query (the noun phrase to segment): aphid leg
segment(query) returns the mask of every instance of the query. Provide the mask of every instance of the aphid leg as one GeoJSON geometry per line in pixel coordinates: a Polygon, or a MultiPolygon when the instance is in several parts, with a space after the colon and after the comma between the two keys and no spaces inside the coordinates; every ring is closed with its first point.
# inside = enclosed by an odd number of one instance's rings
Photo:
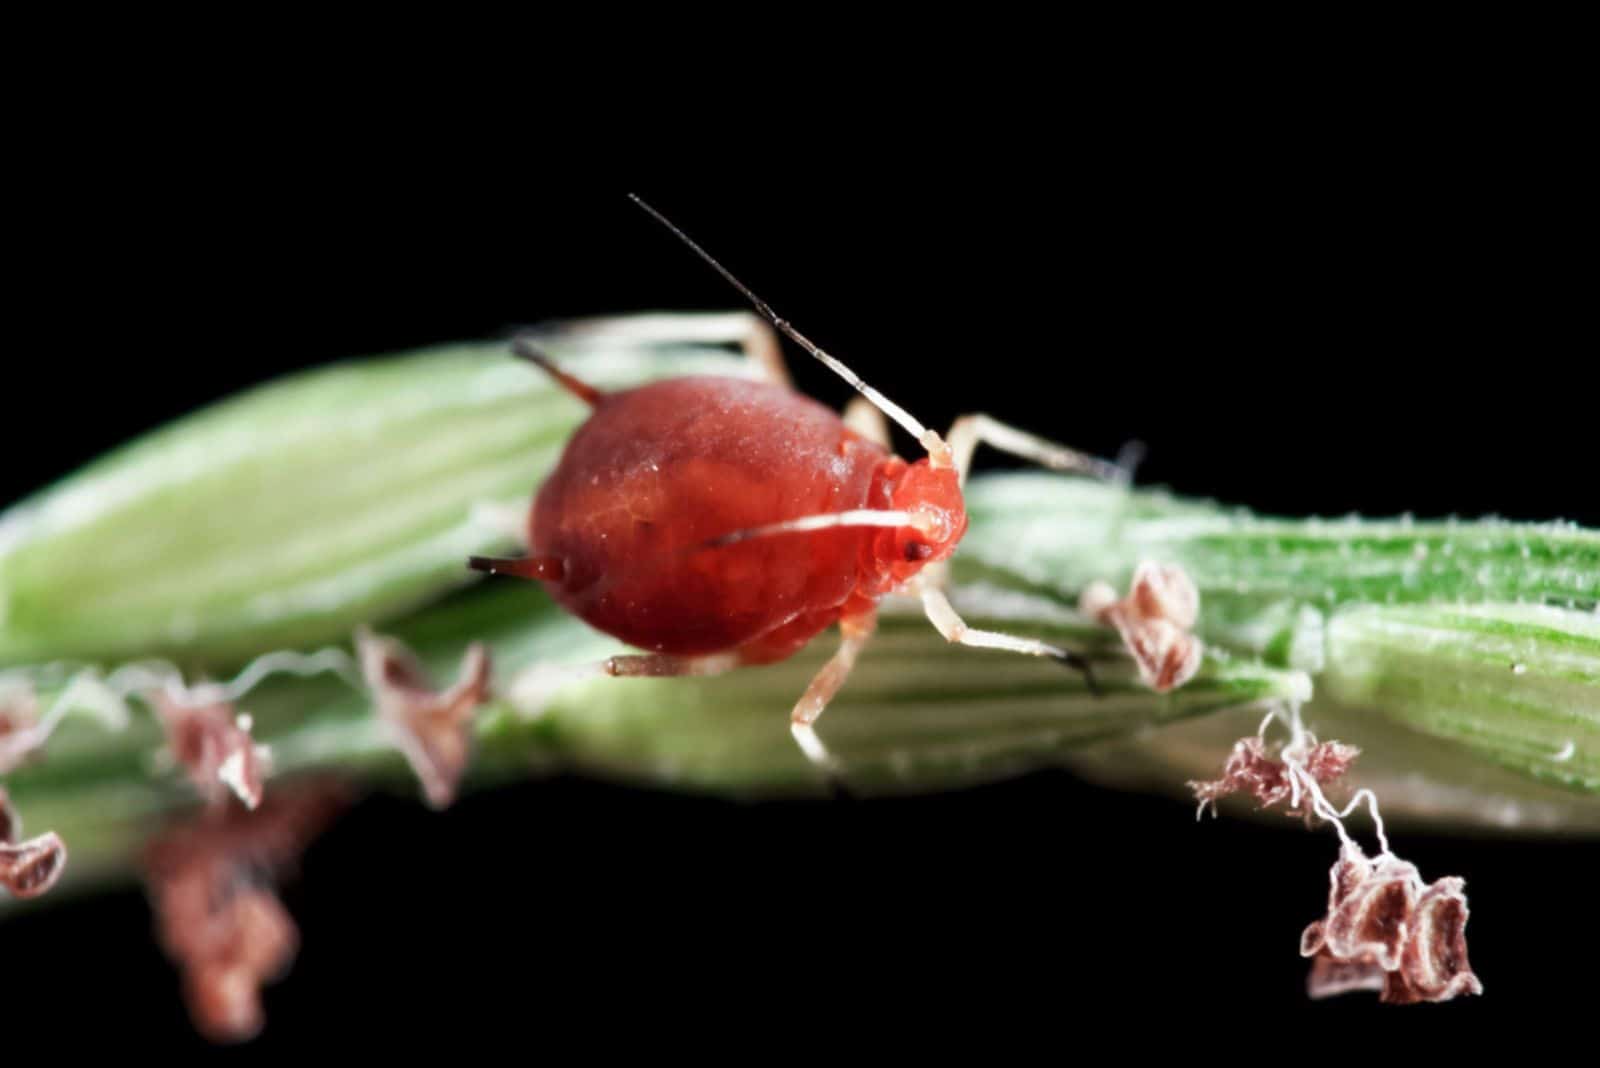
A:
{"type": "Polygon", "coordinates": [[[732,654],[719,654],[695,657],[683,657],[660,654],[630,654],[610,657],[600,663],[600,673],[614,677],[671,677],[719,675],[739,665],[738,657],[732,654]]]}
{"type": "Polygon", "coordinates": [[[836,763],[816,734],[814,724],[848,677],[860,653],[876,628],[876,616],[873,611],[861,615],[843,618],[840,622],[841,642],[836,652],[813,678],[792,712],[791,733],[805,756],[816,766],[826,771],[837,771],[836,763]]]}
{"type": "Polygon", "coordinates": [[[533,363],[547,373],[561,386],[592,407],[597,406],[604,397],[604,392],[563,370],[539,348],[534,334],[524,333],[512,338],[512,351],[518,357],[533,363]]]}
{"type": "Polygon", "coordinates": [[[566,665],[550,664],[536,666],[520,672],[512,681],[507,693],[510,703],[526,716],[538,716],[557,692],[572,684],[601,677],[656,677],[713,676],[722,674],[738,666],[740,662],[736,654],[727,653],[693,657],[681,657],[662,654],[630,654],[614,656],[588,664],[566,665]]]}
{"type": "Polygon", "coordinates": [[[930,583],[923,583],[920,592],[926,614],[937,630],[950,642],[980,648],[996,649],[1053,659],[1082,673],[1090,690],[1098,693],[1098,686],[1088,661],[1081,655],[1036,639],[971,628],[963,621],[941,589],[930,583]]]}
{"type": "Polygon", "coordinates": [[[867,440],[888,449],[891,445],[887,419],[880,410],[864,397],[857,396],[846,405],[842,414],[842,420],[847,427],[867,440]]]}
{"type": "Polygon", "coordinates": [[[976,445],[982,443],[1053,470],[1082,473],[1103,480],[1124,483],[1131,482],[1131,463],[1113,463],[1049,441],[1000,422],[984,414],[968,414],[957,419],[948,433],[948,444],[953,457],[953,464],[964,484],[976,445]]]}
{"type": "Polygon", "coordinates": [[[737,345],[768,381],[788,387],[792,385],[776,334],[764,319],[752,313],[742,312],[651,314],[569,320],[539,327],[531,336],[539,338],[563,337],[579,342],[624,345],[663,345],[678,344],[737,345]]]}

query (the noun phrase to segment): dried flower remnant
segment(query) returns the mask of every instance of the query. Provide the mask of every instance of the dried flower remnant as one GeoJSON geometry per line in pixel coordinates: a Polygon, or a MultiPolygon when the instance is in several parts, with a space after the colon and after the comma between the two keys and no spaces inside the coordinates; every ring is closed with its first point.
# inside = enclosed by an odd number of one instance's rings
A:
{"type": "Polygon", "coordinates": [[[214,808],[156,838],[146,850],[146,868],[159,937],[165,951],[182,970],[185,997],[196,1028],[213,1041],[243,1041],[257,1034],[264,1023],[260,989],[286,972],[298,947],[298,930],[272,890],[272,880],[295,862],[305,846],[345,804],[342,787],[315,783],[278,791],[255,811],[214,808]]]}
{"type": "MultiPolygon", "coordinates": [[[[1210,781],[1192,781],[1188,783],[1199,803],[1197,818],[1209,806],[1215,814],[1217,801],[1222,797],[1239,792],[1253,793],[1261,807],[1269,807],[1292,797],[1299,799],[1288,762],[1274,760],[1266,755],[1266,742],[1262,736],[1256,735],[1238,740],[1224,766],[1222,778],[1210,781]]],[[[1336,741],[1312,743],[1305,751],[1299,764],[1317,785],[1326,785],[1342,777],[1359,754],[1358,748],[1336,741]]],[[[1299,810],[1291,809],[1291,816],[1299,810]]]]}
{"type": "Polygon", "coordinates": [[[1189,783],[1199,802],[1198,816],[1222,796],[1236,792],[1251,792],[1264,807],[1288,800],[1292,808],[1331,825],[1342,842],[1341,856],[1331,871],[1327,916],[1309,925],[1302,934],[1300,954],[1313,959],[1307,993],[1317,999],[1358,990],[1377,991],[1386,1003],[1449,1000],[1464,993],[1481,994],[1482,986],[1468,965],[1464,932],[1467,912],[1462,880],[1451,876],[1425,886],[1415,866],[1392,854],[1373,793],[1360,789],[1342,811],[1333,807],[1321,787],[1345,774],[1360,751],[1337,741],[1319,742],[1303,725],[1298,701],[1269,713],[1256,735],[1237,741],[1219,780],[1189,783]],[[1370,809],[1381,853],[1370,861],[1344,828],[1344,818],[1365,800],[1370,809]],[[1275,761],[1266,755],[1265,730],[1280,719],[1292,734],[1275,761]]]}
{"type": "Polygon", "coordinates": [[[1469,913],[1464,892],[1464,881],[1458,877],[1445,877],[1436,881],[1422,893],[1413,916],[1412,933],[1405,950],[1400,971],[1390,974],[1382,1000],[1394,1003],[1409,1003],[1413,1001],[1446,1001],[1462,994],[1482,994],[1482,984],[1472,971],[1467,956],[1465,928],[1469,913]]]}
{"type": "Polygon", "coordinates": [[[1312,968],[1307,980],[1307,993],[1310,998],[1317,1000],[1353,992],[1381,992],[1385,985],[1385,973],[1375,963],[1340,961],[1322,952],[1312,958],[1312,968]]]}
{"type": "Polygon", "coordinates": [[[7,681],[0,691],[0,775],[9,773],[35,752],[44,741],[39,727],[37,698],[30,686],[7,681]]]}
{"type": "Polygon", "coordinates": [[[447,691],[437,692],[415,657],[399,641],[364,630],[357,633],[357,648],[363,674],[376,702],[376,713],[394,734],[395,741],[421,782],[429,805],[441,809],[452,802],[470,757],[474,711],[489,699],[491,664],[488,648],[479,642],[467,648],[457,683],[447,691]]]}
{"type": "Polygon", "coordinates": [[[52,888],[64,869],[67,854],[64,843],[53,831],[15,844],[0,844],[0,885],[17,898],[30,898],[40,896],[52,888]]]}
{"type": "Polygon", "coordinates": [[[261,804],[267,752],[252,740],[250,717],[236,714],[233,705],[220,695],[201,687],[178,697],[160,690],[149,697],[163,724],[173,756],[185,768],[198,793],[210,806],[220,805],[230,791],[250,810],[261,804]]]}
{"type": "Polygon", "coordinates": [[[1302,934],[1301,956],[1312,957],[1324,954],[1336,963],[1374,967],[1385,973],[1399,968],[1408,932],[1407,921],[1415,908],[1420,879],[1415,866],[1387,854],[1371,862],[1354,843],[1345,846],[1340,858],[1331,871],[1329,905],[1326,917],[1309,925],[1302,934]]]}
{"type": "Polygon", "coordinates": [[[22,827],[20,818],[5,789],[0,786],[0,886],[17,898],[30,898],[42,895],[55,884],[64,869],[67,855],[64,843],[56,833],[50,832],[25,841],[19,841],[22,827]]]}
{"type": "Polygon", "coordinates": [[[39,753],[59,725],[69,716],[86,715],[110,730],[121,730],[128,723],[128,710],[123,697],[91,668],[75,674],[43,712],[33,683],[24,675],[0,675],[0,775],[8,773],[39,753]]]}
{"type": "Polygon", "coordinates": [[[1464,932],[1468,911],[1461,878],[1446,877],[1426,886],[1414,866],[1387,853],[1370,861],[1354,843],[1347,843],[1331,874],[1328,912],[1324,919],[1313,922],[1302,935],[1301,954],[1314,959],[1307,992],[1316,999],[1356,990],[1377,990],[1382,1002],[1398,1004],[1447,1001],[1463,994],[1482,994],[1482,985],[1469,966],[1464,932]]]}
{"type": "Polygon", "coordinates": [[[1135,571],[1128,595],[1119,600],[1114,589],[1107,583],[1095,582],[1085,589],[1080,599],[1080,612],[1118,630],[1145,683],[1158,692],[1166,692],[1183,685],[1197,672],[1203,658],[1203,644],[1190,632],[1198,617],[1199,594],[1192,580],[1180,566],[1144,562],[1135,571]]]}
{"type": "MultiPolygon", "coordinates": [[[[64,842],[54,831],[23,841],[21,818],[4,787],[0,785],[0,887],[18,899],[43,895],[55,885],[65,868],[67,853],[64,842]]],[[[39,727],[37,705],[30,687],[7,686],[0,694],[0,774],[8,773],[42,746],[45,734],[39,727]]]]}

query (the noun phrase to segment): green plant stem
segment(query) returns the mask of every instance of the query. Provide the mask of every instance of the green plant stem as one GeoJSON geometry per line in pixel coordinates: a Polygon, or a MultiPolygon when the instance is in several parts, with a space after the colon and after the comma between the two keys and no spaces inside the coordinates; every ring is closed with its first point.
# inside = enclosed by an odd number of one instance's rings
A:
{"type": "MultiPolygon", "coordinates": [[[[1184,779],[1214,777],[1234,738],[1253,732],[1265,702],[1311,699],[1305,713],[1314,730],[1364,747],[1352,784],[1378,787],[1391,820],[1579,833],[1600,831],[1600,534],[1564,524],[1269,519],[1203,502],[1039,473],[980,476],[968,483],[971,527],[953,568],[958,606],[975,624],[1048,637],[1094,654],[1106,693],[1095,697],[1074,672],[1019,656],[949,647],[915,611],[896,605],[819,729],[856,792],[933,791],[1065,763],[1106,781],[1181,792],[1184,779]],[[1135,564],[1150,559],[1182,564],[1199,586],[1206,666],[1179,692],[1159,697],[1138,684],[1112,633],[1076,615],[1077,595],[1094,579],[1125,588],[1135,564]]],[[[472,640],[491,645],[501,695],[519,670],[592,661],[619,647],[553,607],[537,586],[501,580],[466,589],[465,555],[506,545],[509,534],[475,518],[483,504],[523,506],[581,411],[489,346],[443,350],[292,378],[186,420],[105,460],[0,519],[0,666],[59,684],[70,672],[26,665],[171,656],[191,675],[223,676],[266,651],[346,641],[355,624],[374,623],[408,642],[442,683],[472,640]]],[[[733,796],[826,793],[828,786],[798,753],[787,731],[788,709],[830,649],[826,636],[789,662],[714,679],[600,680],[562,689],[544,709],[514,708],[503,696],[479,711],[473,785],[557,769],[733,796]]],[[[6,784],[32,830],[56,829],[68,840],[77,884],[123,875],[160,817],[193,805],[192,790],[157,758],[163,742],[152,717],[140,710],[121,732],[69,718],[40,759],[13,772],[6,784]]],[[[275,757],[269,792],[300,776],[333,773],[349,780],[414,789],[361,691],[337,676],[273,678],[241,702],[275,757]]],[[[604,383],[743,366],[713,352],[677,350],[568,353],[587,376],[604,383]]]]}

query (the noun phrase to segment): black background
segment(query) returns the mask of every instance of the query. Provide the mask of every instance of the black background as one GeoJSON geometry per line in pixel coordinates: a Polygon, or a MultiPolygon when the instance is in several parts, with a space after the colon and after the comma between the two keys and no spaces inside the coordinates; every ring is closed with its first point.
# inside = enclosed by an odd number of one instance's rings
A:
{"type": "MultiPolygon", "coordinates": [[[[1148,107],[1058,115],[1046,107],[1010,124],[925,125],[913,150],[890,123],[871,158],[814,130],[801,146],[733,122],[711,143],[594,173],[575,173],[578,146],[510,133],[466,145],[274,131],[225,140],[210,126],[167,138],[118,122],[110,139],[32,155],[12,234],[14,325],[0,426],[0,499],[16,499],[124,439],[247,384],[326,361],[499,333],[547,317],[735,305],[727,289],[623,199],[633,188],[675,218],[799,326],[933,426],[978,409],[1103,454],[1136,436],[1151,449],[1140,479],[1285,514],[1487,514],[1600,522],[1594,483],[1594,414],[1590,195],[1570,138],[1495,104],[1240,115],[1171,93],[1148,107]]],[[[1396,847],[1428,876],[1465,875],[1473,903],[1472,956],[1489,996],[1443,1007],[1381,1008],[1362,995],[1308,1004],[1296,939],[1323,905],[1333,835],[1226,821],[1195,824],[1186,805],[1104,791],[1049,772],[1014,783],[925,799],[746,805],[559,779],[468,798],[441,816],[401,798],[367,802],[313,848],[287,897],[306,939],[294,973],[268,993],[267,1051],[385,1040],[507,1044],[532,1058],[568,1039],[599,1053],[892,1049],[978,1040],[994,1053],[1041,1042],[1061,1057],[1109,1026],[1137,1047],[1166,1034],[1218,1052],[1246,1030],[1304,1044],[1332,1026],[1362,1037],[1482,1025],[1565,1028],[1592,955],[1592,844],[1397,835],[1396,847]]],[[[130,890],[26,916],[0,935],[7,1017],[76,1044],[86,1021],[149,1052],[194,1043],[140,895],[130,890]]],[[[836,405],[847,390],[792,354],[799,387],[836,405]]]]}

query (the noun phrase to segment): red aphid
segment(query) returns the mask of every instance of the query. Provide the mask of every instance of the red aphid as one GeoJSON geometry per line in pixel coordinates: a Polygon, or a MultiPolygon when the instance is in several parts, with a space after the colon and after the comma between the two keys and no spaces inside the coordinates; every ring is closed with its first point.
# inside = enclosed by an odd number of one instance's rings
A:
{"type": "MultiPolygon", "coordinates": [[[[967,527],[961,481],[979,440],[1053,467],[1117,478],[1119,469],[974,415],[958,420],[946,442],[807,340],[660,215],[645,207],[747,296],[766,320],[852,384],[878,409],[866,433],[782,383],[715,377],[681,378],[605,393],[560,370],[524,336],[515,348],[593,408],[535,499],[528,528],[531,557],[518,560],[473,559],[474,568],[540,580],[559,604],[600,630],[651,653],[610,659],[598,669],[613,676],[706,674],[788,658],[834,622],[840,624],[843,645],[793,710],[795,739],[815,762],[827,759],[810,726],[845,679],[874,625],[878,599],[895,589],[916,589],[933,624],[951,641],[1048,657],[1082,668],[1077,655],[1039,641],[968,629],[924,569],[951,556],[967,527]],[[926,447],[929,456],[911,463],[892,455],[880,412],[894,418],[926,447]]],[[[746,347],[776,360],[777,344],[757,319],[746,347]]]]}

